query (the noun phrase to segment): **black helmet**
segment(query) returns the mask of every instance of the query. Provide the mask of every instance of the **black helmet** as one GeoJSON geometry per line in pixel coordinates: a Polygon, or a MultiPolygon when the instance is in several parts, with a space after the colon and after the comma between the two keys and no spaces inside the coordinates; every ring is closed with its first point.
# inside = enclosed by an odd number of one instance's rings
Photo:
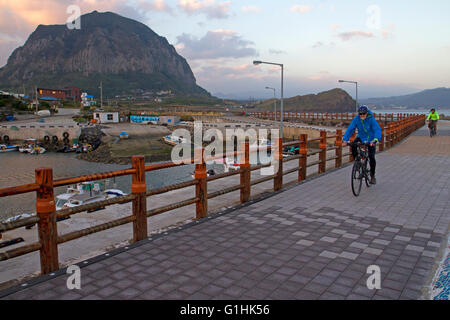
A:
{"type": "Polygon", "coordinates": [[[359,108],[358,112],[360,113],[358,114],[367,114],[368,112],[368,107],[364,105],[361,105],[359,108]]]}

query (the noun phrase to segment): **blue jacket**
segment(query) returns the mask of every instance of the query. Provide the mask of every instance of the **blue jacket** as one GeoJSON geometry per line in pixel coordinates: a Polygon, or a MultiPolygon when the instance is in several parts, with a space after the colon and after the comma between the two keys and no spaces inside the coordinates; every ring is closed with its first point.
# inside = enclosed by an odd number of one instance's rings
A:
{"type": "Polygon", "coordinates": [[[362,142],[372,142],[375,140],[381,140],[381,129],[375,118],[372,113],[369,109],[366,119],[363,121],[359,116],[359,115],[355,117],[352,121],[350,125],[347,129],[343,138],[343,141],[349,141],[356,128],[358,129],[358,133],[357,137],[359,137],[362,142]]]}

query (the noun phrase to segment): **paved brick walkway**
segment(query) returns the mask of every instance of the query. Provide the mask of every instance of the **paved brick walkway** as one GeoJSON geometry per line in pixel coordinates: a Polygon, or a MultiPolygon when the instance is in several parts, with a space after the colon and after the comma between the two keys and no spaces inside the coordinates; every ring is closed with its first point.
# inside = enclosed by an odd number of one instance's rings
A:
{"type": "MultiPolygon", "coordinates": [[[[363,187],[360,197],[356,198],[351,194],[350,179],[351,166],[337,170],[264,199],[183,227],[81,264],[81,290],[68,290],[66,286],[68,276],[63,269],[52,276],[41,277],[32,282],[0,293],[3,299],[317,299],[418,299],[425,296],[441,253],[447,244],[450,209],[450,170],[450,156],[441,154],[397,152],[393,150],[378,155],[377,185],[370,188],[363,187]],[[381,290],[369,290],[366,284],[368,279],[367,268],[372,265],[380,266],[381,273],[381,290]]],[[[424,127],[409,140],[423,135],[424,127]]]]}

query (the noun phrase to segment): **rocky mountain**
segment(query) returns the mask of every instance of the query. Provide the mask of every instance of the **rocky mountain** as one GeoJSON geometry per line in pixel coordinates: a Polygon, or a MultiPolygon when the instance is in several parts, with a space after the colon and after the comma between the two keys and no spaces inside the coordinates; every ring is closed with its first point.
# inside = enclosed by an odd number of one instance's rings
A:
{"type": "MultiPolygon", "coordinates": [[[[341,89],[338,88],[316,94],[311,94],[284,99],[284,111],[289,112],[354,112],[356,103],[348,93],[341,89]]],[[[273,111],[274,107],[274,99],[263,101],[263,103],[255,106],[258,110],[273,111]]],[[[279,113],[280,103],[278,99],[277,110],[279,113]]]]}
{"type": "Polygon", "coordinates": [[[175,93],[209,95],[206,91],[197,85],[193,73],[185,59],[176,53],[175,49],[165,38],[158,35],[145,25],[141,23],[110,12],[100,13],[95,11],[81,16],[81,29],[70,30],[66,25],[39,25],[23,46],[16,49],[9,58],[6,66],[0,69],[0,87],[5,89],[22,88],[22,85],[61,88],[67,86],[76,86],[95,95],[99,94],[99,82],[103,82],[103,95],[113,95],[132,92],[136,90],[150,91],[169,90],[175,93]]]}
{"type": "Polygon", "coordinates": [[[445,108],[450,108],[450,88],[437,88],[435,89],[425,90],[414,94],[382,98],[373,98],[361,100],[361,102],[370,106],[385,107],[396,107],[419,108],[428,108],[432,107],[445,108]]]}

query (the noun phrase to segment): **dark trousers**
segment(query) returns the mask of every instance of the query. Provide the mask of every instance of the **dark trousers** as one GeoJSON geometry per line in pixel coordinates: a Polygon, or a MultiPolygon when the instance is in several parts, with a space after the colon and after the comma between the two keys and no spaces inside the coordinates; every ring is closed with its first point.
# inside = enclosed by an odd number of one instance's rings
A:
{"type": "MultiPolygon", "coordinates": [[[[376,161],[375,156],[376,150],[376,146],[374,145],[373,147],[369,146],[368,148],[368,152],[370,168],[370,172],[371,176],[375,176],[376,166],[376,161]]],[[[357,149],[356,144],[352,144],[352,154],[355,159],[357,155],[357,149]]],[[[359,142],[357,141],[361,142],[361,140],[358,136],[353,142],[354,143],[359,142]]]]}

